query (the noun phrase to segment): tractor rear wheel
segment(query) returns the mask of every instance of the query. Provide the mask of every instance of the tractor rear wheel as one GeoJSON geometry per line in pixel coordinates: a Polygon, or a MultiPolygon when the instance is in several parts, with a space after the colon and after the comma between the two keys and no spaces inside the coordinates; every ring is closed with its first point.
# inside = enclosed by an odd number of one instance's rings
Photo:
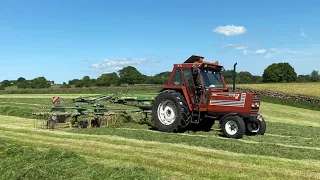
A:
{"type": "Polygon", "coordinates": [[[188,105],[184,97],[181,93],[171,90],[166,90],[162,92],[156,97],[154,102],[152,106],[152,116],[153,126],[157,129],[164,132],[182,132],[186,127],[191,116],[190,112],[188,108],[188,105]]]}
{"type": "Polygon", "coordinates": [[[233,138],[237,139],[242,138],[245,133],[246,127],[244,122],[243,119],[238,116],[228,116],[224,118],[223,117],[221,124],[221,129],[225,137],[226,136],[228,138],[233,138]]]}

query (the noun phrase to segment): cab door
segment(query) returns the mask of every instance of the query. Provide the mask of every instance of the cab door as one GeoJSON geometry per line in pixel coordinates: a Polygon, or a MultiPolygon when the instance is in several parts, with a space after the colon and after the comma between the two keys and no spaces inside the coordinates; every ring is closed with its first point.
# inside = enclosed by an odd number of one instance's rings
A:
{"type": "Polygon", "coordinates": [[[189,99],[191,103],[193,108],[195,108],[197,106],[196,103],[196,92],[195,85],[193,79],[191,68],[184,68],[183,71],[184,79],[186,88],[188,93],[189,99]]]}
{"type": "Polygon", "coordinates": [[[199,88],[201,91],[199,99],[202,101],[200,103],[200,107],[203,111],[203,109],[207,109],[207,105],[209,104],[210,94],[210,90],[205,85],[205,81],[201,73],[201,70],[199,70],[197,78],[197,83],[195,84],[199,84],[199,88]]]}

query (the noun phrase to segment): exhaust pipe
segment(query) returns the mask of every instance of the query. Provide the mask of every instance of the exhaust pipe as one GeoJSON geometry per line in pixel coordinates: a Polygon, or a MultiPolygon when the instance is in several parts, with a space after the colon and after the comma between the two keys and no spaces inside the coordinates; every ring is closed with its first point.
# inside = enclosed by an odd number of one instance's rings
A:
{"type": "Polygon", "coordinates": [[[236,78],[236,67],[237,63],[234,64],[233,77],[233,92],[235,92],[235,88],[236,78]]]}

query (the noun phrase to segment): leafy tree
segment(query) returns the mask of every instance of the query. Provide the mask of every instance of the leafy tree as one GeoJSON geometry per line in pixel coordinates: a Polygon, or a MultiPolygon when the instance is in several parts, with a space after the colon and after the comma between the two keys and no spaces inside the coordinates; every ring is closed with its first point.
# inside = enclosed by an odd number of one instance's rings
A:
{"type": "Polygon", "coordinates": [[[83,84],[81,80],[77,81],[74,85],[76,87],[83,87],[83,84]]]}
{"type": "Polygon", "coordinates": [[[5,80],[1,82],[1,86],[6,87],[10,86],[11,84],[9,80],[5,80]]]}
{"type": "Polygon", "coordinates": [[[162,72],[155,75],[151,77],[147,77],[150,79],[150,82],[148,83],[153,84],[166,84],[171,74],[171,72],[169,71],[165,71],[167,72],[162,72]]]}
{"type": "Polygon", "coordinates": [[[19,77],[16,82],[17,87],[23,89],[28,88],[26,87],[30,87],[30,82],[28,81],[23,77],[19,77]]]}
{"type": "Polygon", "coordinates": [[[37,77],[39,78],[35,78],[31,80],[31,88],[49,88],[51,86],[50,82],[47,81],[45,77],[37,77]]]}
{"type": "Polygon", "coordinates": [[[88,87],[92,86],[90,77],[88,76],[84,76],[81,81],[82,85],[82,86],[87,87],[88,87]]]}
{"type": "Polygon", "coordinates": [[[71,88],[71,85],[70,85],[65,82],[63,82],[63,85],[62,83],[61,88],[71,88]]]}
{"type": "Polygon", "coordinates": [[[117,71],[119,72],[120,80],[121,83],[124,83],[132,85],[135,84],[142,83],[144,78],[142,74],[134,67],[130,66],[126,66],[128,67],[125,67],[121,70],[117,71]]]}
{"type": "Polygon", "coordinates": [[[263,82],[292,82],[296,80],[297,76],[297,75],[293,67],[288,63],[274,63],[270,65],[265,69],[262,78],[263,76],[263,82]]]}
{"type": "Polygon", "coordinates": [[[90,79],[90,85],[93,86],[97,84],[97,79],[90,79]]]}
{"type": "Polygon", "coordinates": [[[97,78],[96,85],[101,86],[106,86],[115,85],[113,86],[119,85],[120,81],[119,80],[119,76],[114,72],[112,73],[107,73],[103,74],[99,77],[97,78]]]}
{"type": "Polygon", "coordinates": [[[225,81],[227,84],[231,84],[233,81],[233,70],[223,70],[222,73],[223,76],[225,81]]]}
{"type": "Polygon", "coordinates": [[[316,82],[320,81],[320,75],[318,71],[313,70],[310,75],[310,79],[312,82],[316,82]]]}
{"type": "Polygon", "coordinates": [[[5,87],[2,85],[0,85],[0,90],[5,90],[5,87]]]}
{"type": "Polygon", "coordinates": [[[23,77],[19,77],[16,82],[17,83],[25,82],[27,80],[23,77]]]}
{"type": "Polygon", "coordinates": [[[257,84],[262,82],[262,77],[260,76],[252,76],[252,82],[257,84]]]}
{"type": "Polygon", "coordinates": [[[74,80],[69,80],[68,84],[71,85],[76,85],[78,83],[80,83],[78,82],[82,80],[76,79],[72,79],[74,80]]]}
{"type": "Polygon", "coordinates": [[[30,81],[26,81],[28,80],[17,83],[17,87],[21,89],[31,88],[31,86],[30,81]]]}
{"type": "Polygon", "coordinates": [[[240,83],[246,84],[254,82],[253,81],[253,75],[250,73],[246,71],[241,71],[243,72],[239,72],[237,75],[237,81],[235,82],[240,83]]]}
{"type": "Polygon", "coordinates": [[[311,79],[310,75],[298,75],[297,80],[295,81],[300,82],[310,82],[311,80],[311,79]]]}

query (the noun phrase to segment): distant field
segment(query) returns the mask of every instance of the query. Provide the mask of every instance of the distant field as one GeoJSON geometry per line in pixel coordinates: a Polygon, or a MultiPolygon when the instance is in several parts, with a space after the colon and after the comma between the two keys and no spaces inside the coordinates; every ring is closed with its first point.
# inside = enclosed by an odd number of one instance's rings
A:
{"type": "Polygon", "coordinates": [[[258,90],[262,90],[271,91],[280,92],[288,94],[292,94],[301,95],[311,96],[320,98],[320,82],[315,82],[317,83],[278,83],[258,84],[238,84],[235,86],[243,88],[249,88],[258,90]]]}
{"type": "MultiPolygon", "coordinates": [[[[260,112],[265,116],[268,126],[267,133],[263,136],[247,136],[239,140],[222,138],[216,124],[211,132],[188,132],[180,134],[156,132],[148,129],[148,126],[135,123],[127,123],[113,128],[63,129],[53,131],[34,129],[34,119],[29,115],[42,107],[51,108],[51,94],[30,95],[0,95],[0,159],[0,179],[43,179],[49,177],[53,179],[148,179],[279,179],[320,179],[320,112],[263,102],[260,112]]],[[[58,94],[68,103],[78,94],[58,94]]],[[[136,109],[131,107],[112,105],[110,109],[136,109]]],[[[155,93],[140,93],[136,95],[151,95],[155,93]]]]}
{"type": "MultiPolygon", "coordinates": [[[[0,94],[3,94],[4,97],[7,94],[59,94],[63,93],[84,95],[87,94],[104,94],[112,92],[117,92],[121,91],[125,93],[150,92],[155,92],[161,89],[162,85],[150,85],[144,84],[146,85],[140,85],[117,87],[101,87],[79,88],[74,88],[68,89],[59,88],[60,85],[54,85],[48,89],[18,89],[14,86],[12,87],[8,87],[4,90],[0,91],[0,94]]],[[[280,92],[288,94],[298,95],[302,95],[307,96],[320,98],[320,82],[315,83],[279,83],[257,84],[237,84],[236,87],[244,88],[248,88],[252,89],[269,91],[280,92]]],[[[232,85],[228,85],[228,87],[232,88],[232,85]]]]}

